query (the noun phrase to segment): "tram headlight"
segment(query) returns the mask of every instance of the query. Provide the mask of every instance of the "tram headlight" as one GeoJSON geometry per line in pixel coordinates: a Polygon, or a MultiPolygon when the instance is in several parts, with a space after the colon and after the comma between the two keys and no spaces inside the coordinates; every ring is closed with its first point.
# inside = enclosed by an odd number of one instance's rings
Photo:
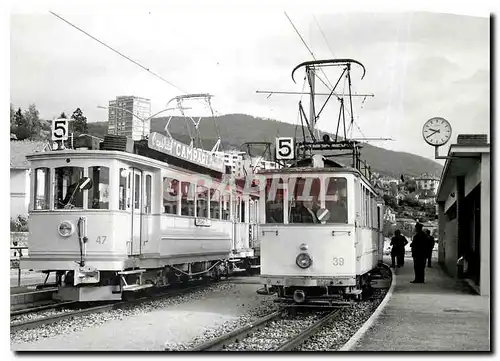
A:
{"type": "Polygon", "coordinates": [[[297,256],[296,261],[297,266],[303,269],[305,269],[311,266],[312,262],[312,260],[310,256],[306,253],[301,253],[297,256]]]}
{"type": "Polygon", "coordinates": [[[63,237],[68,237],[73,234],[74,228],[73,224],[71,222],[67,221],[64,221],[60,223],[58,229],[59,234],[63,237]]]}

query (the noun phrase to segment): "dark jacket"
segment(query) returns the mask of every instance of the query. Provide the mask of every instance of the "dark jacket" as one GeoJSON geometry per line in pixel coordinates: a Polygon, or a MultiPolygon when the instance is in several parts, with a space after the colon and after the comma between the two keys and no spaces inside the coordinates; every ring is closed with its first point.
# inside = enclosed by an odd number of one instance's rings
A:
{"type": "Polygon", "coordinates": [[[426,257],[428,254],[429,246],[429,239],[427,235],[422,231],[420,231],[414,235],[412,242],[410,246],[412,249],[412,257],[426,257]]]}
{"type": "Polygon", "coordinates": [[[429,252],[433,252],[431,251],[433,250],[435,245],[435,241],[434,236],[433,238],[430,234],[428,237],[428,248],[429,252]]]}
{"type": "Polygon", "coordinates": [[[400,253],[404,253],[404,249],[405,247],[408,243],[407,238],[402,235],[398,235],[400,236],[396,236],[392,237],[390,245],[392,246],[392,253],[396,254],[400,253]]]}

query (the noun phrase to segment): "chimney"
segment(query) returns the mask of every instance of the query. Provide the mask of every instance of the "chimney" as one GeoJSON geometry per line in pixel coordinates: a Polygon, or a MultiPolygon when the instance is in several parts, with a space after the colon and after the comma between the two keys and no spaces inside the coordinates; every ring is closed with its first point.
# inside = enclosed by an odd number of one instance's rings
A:
{"type": "Polygon", "coordinates": [[[487,141],[487,135],[485,134],[459,134],[457,140],[457,144],[460,145],[484,145],[488,144],[487,141]]]}

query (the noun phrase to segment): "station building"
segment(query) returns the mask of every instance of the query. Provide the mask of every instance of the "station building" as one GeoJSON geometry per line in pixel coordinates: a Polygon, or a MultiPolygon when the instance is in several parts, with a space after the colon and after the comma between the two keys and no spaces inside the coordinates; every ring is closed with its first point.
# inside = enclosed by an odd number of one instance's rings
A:
{"type": "Polygon", "coordinates": [[[491,215],[490,196],[490,145],[487,141],[487,135],[459,135],[457,143],[450,146],[437,193],[436,199],[438,206],[439,238],[438,243],[438,261],[451,276],[465,278],[470,285],[481,295],[490,295],[490,219],[491,215]]]}

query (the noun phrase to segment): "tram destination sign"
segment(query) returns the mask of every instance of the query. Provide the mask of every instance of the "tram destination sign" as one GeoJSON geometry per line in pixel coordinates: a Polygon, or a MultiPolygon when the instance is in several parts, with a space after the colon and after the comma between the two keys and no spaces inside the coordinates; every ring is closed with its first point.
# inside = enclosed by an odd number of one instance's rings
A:
{"type": "Polygon", "coordinates": [[[197,149],[166,136],[152,131],[148,140],[148,147],[150,148],[177,158],[223,173],[224,171],[224,163],[222,158],[202,149],[197,149]]]}

